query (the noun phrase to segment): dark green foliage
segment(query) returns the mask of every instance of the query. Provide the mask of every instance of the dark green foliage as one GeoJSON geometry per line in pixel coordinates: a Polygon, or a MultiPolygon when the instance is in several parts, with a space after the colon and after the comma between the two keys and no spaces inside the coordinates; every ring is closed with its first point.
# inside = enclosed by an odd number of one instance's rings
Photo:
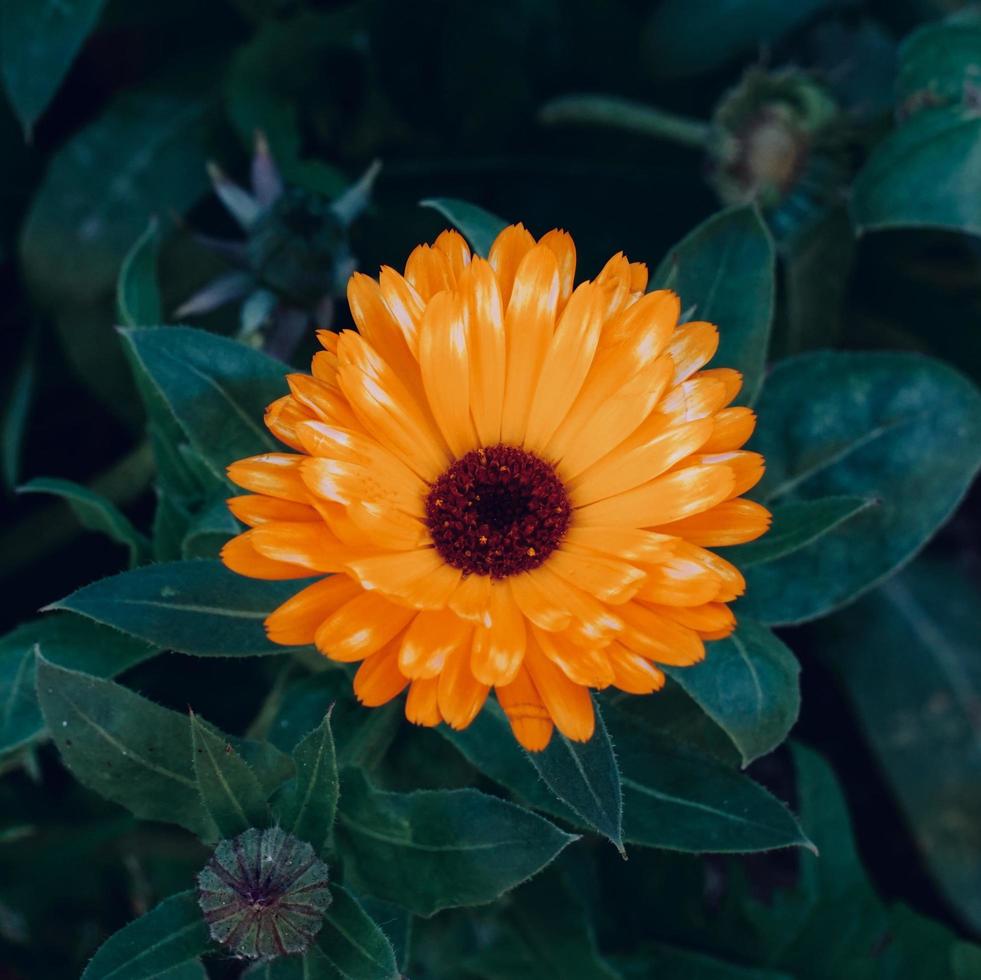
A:
{"type": "Polygon", "coordinates": [[[683,313],[687,318],[721,324],[718,363],[740,370],[743,375],[743,388],[736,402],[751,405],[758,394],[768,350],[774,300],[775,253],[771,237],[758,211],[747,207],[722,212],[699,226],[669,252],[653,276],[652,287],[671,289],[679,294],[683,313]]]}
{"type": "Polygon", "coordinates": [[[379,897],[403,905],[418,915],[429,916],[442,909],[488,903],[537,872],[575,839],[529,811],[474,790],[426,791],[404,794],[378,792],[357,770],[347,770],[342,784],[341,801],[335,833],[337,846],[346,859],[346,868],[352,884],[379,897]]]}

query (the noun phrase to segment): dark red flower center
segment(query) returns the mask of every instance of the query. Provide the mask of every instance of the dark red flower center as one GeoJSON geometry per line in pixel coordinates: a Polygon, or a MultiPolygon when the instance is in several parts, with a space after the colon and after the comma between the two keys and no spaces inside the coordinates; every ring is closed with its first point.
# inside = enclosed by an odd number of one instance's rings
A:
{"type": "Polygon", "coordinates": [[[488,575],[498,580],[542,565],[562,539],[570,523],[571,506],[565,489],[551,465],[531,453],[513,446],[497,445],[471,451],[453,463],[433,484],[426,501],[427,523],[437,550],[448,564],[468,574],[488,575]]]}

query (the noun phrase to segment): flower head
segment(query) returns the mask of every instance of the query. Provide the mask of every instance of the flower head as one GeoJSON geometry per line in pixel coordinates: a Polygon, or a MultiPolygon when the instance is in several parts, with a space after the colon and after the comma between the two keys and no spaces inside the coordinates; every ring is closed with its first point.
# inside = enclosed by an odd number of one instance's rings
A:
{"type": "Polygon", "coordinates": [[[377,280],[355,273],[347,294],[358,332],[322,333],[311,375],[289,375],[290,393],[269,406],[266,422],[291,451],[245,459],[229,467],[230,479],[252,493],[231,499],[230,508],[251,529],[228,542],[222,556],[227,566],[247,576],[284,579],[324,575],[274,611],[265,622],[271,640],[284,644],[312,644],[333,661],[361,662],[354,680],[355,695],[369,707],[385,703],[407,689],[406,716],[419,725],[469,726],[493,689],[519,741],[531,751],[545,748],[555,727],[572,740],[587,740],[595,727],[590,687],[649,694],[665,684],[659,664],[686,666],[704,659],[704,640],[725,637],[735,626],[728,603],[745,589],[739,570],[707,548],[750,541],[767,530],[770,514],[742,496],[763,474],[763,458],[741,449],[755,427],[751,409],[729,406],[741,387],[740,374],[728,368],[704,369],[719,344],[717,328],[706,322],[679,323],[680,299],[669,291],[646,292],[647,268],[616,254],[595,279],[574,287],[576,256],[571,236],[554,230],[537,241],[519,224],[500,233],[486,260],[474,255],[452,230],[413,251],[402,274],[385,266],[377,280]]]}

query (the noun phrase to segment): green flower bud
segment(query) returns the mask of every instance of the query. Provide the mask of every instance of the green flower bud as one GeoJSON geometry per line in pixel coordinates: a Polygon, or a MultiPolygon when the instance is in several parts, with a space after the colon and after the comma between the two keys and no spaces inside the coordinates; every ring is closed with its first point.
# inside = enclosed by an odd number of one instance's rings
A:
{"type": "Polygon", "coordinates": [[[300,953],[306,950],[322,926],[324,912],[332,900],[327,887],[328,871],[326,864],[318,859],[312,847],[277,828],[261,830],[252,828],[237,837],[219,843],[208,863],[198,875],[199,902],[213,938],[239,956],[251,959],[261,959],[300,953]]]}
{"type": "Polygon", "coordinates": [[[721,199],[730,204],[757,200],[764,207],[774,207],[787,197],[807,168],[812,154],[839,115],[838,107],[829,94],[807,75],[791,70],[769,73],[752,68],[738,85],[725,95],[715,111],[709,147],[711,179],[721,199]]]}

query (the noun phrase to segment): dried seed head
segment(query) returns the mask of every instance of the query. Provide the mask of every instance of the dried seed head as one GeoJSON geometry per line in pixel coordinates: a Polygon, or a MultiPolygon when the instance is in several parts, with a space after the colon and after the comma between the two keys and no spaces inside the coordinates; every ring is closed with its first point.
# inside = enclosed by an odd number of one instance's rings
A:
{"type": "Polygon", "coordinates": [[[221,841],[198,877],[199,901],[213,938],[240,956],[252,959],[268,958],[303,952],[320,929],[324,912],[332,900],[327,888],[328,872],[326,864],[318,859],[312,847],[277,828],[261,830],[252,828],[235,838],[221,841]]]}

